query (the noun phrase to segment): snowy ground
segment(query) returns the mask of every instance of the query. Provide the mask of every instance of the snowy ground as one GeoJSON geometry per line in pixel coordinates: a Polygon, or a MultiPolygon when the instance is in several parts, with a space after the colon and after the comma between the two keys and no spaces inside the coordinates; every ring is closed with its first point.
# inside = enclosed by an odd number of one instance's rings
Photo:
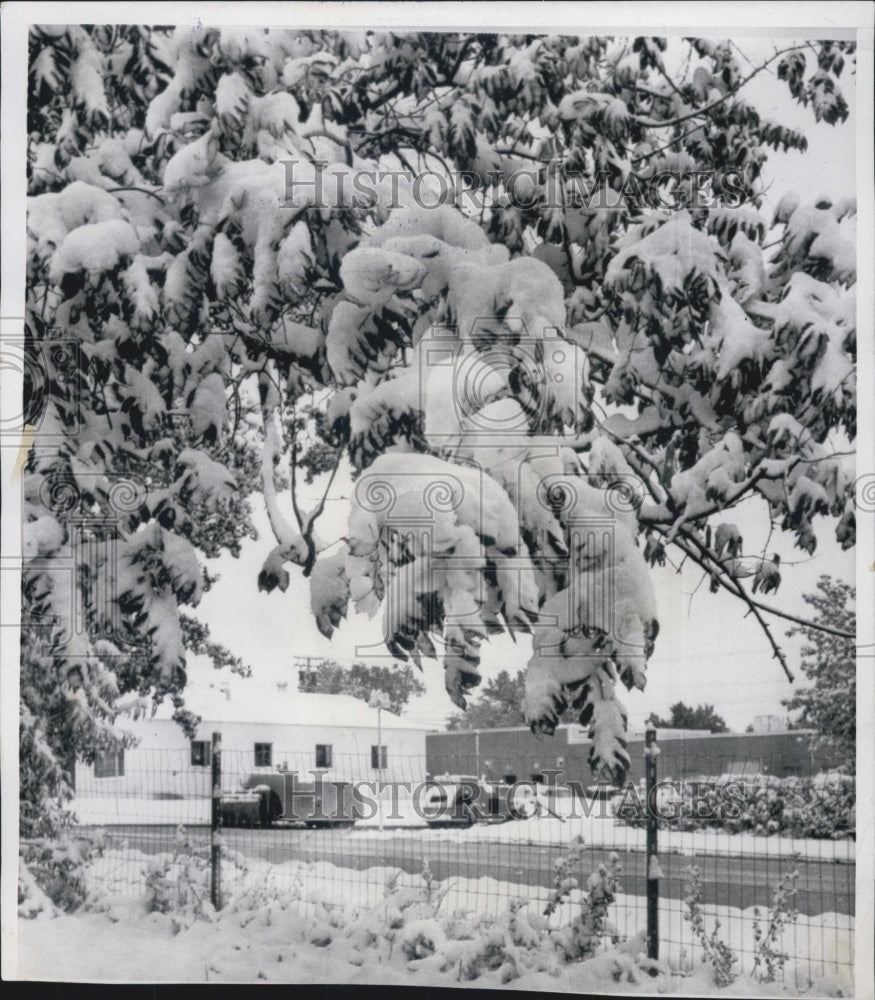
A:
{"type": "MultiPolygon", "coordinates": [[[[324,862],[287,862],[280,866],[238,857],[223,865],[224,909],[217,915],[202,897],[206,889],[205,868],[198,862],[191,884],[179,877],[179,868],[170,867],[169,883],[176,902],[187,884],[188,901],[167,914],[147,912],[145,873],[160,871],[169,858],[108,851],[90,871],[98,911],[19,921],[19,977],[97,981],[224,981],[325,982],[328,962],[331,982],[502,987],[575,992],[644,991],[701,995],[715,991],[708,964],[702,964],[689,927],[678,908],[662,905],[660,916],[662,969],[651,978],[639,957],[644,941],[632,929],[619,951],[609,946],[589,963],[566,965],[546,955],[543,930],[533,931],[543,907],[543,887],[498,883],[491,879],[453,879],[428,889],[422,877],[383,867],[356,873],[324,862]],[[144,891],[128,899],[106,889],[140,883],[144,891]],[[509,920],[508,901],[521,899],[520,914],[509,920]]],[[[783,933],[782,947],[790,954],[782,983],[765,984],[752,980],[753,912],[715,906],[705,908],[708,933],[720,918],[720,936],[740,957],[740,978],[725,992],[731,995],[839,995],[851,991],[853,919],[833,914],[800,919],[783,933]]],[[[609,914],[616,927],[643,928],[644,899],[619,895],[609,914]]],[[[552,927],[566,926],[580,907],[581,890],[573,890],[568,902],[549,920],[552,927]]]]}
{"type": "MultiPolygon", "coordinates": [[[[395,806],[386,798],[383,816],[383,837],[413,836],[428,841],[518,843],[536,845],[567,845],[576,836],[582,837],[587,845],[628,850],[645,850],[646,830],[620,824],[610,815],[600,815],[597,807],[589,817],[582,816],[580,804],[576,805],[576,816],[570,818],[570,800],[550,801],[550,807],[560,818],[545,814],[526,820],[493,825],[477,825],[469,829],[428,829],[413,809],[410,799],[401,794],[395,806]]],[[[659,831],[659,850],[665,853],[774,857],[811,859],[852,863],[855,859],[855,843],[850,840],[805,839],[746,833],[730,834],[714,828],[694,831],[659,831]]],[[[210,824],[210,800],[205,798],[172,800],[131,797],[85,797],[75,800],[74,808],[82,825],[186,824],[192,826],[210,824]]],[[[379,837],[379,815],[359,822],[355,826],[379,837]]]]}
{"type": "Polygon", "coordinates": [[[160,799],[136,796],[122,796],[115,798],[104,796],[80,796],[73,800],[71,808],[82,825],[184,825],[194,826],[210,824],[211,798],[160,799]]]}

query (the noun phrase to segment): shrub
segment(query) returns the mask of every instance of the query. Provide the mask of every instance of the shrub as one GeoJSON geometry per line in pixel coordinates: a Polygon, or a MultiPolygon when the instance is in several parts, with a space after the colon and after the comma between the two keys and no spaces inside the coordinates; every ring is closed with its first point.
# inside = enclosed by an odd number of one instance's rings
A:
{"type": "Polygon", "coordinates": [[[774,982],[782,972],[788,956],[780,947],[780,936],[786,924],[795,922],[798,916],[795,904],[797,889],[798,871],[793,871],[782,876],[774,893],[766,927],[761,926],[759,908],[755,906],[753,927],[755,946],[754,975],[764,982],[774,982]]]}
{"type": "MultiPolygon", "coordinates": [[[[21,875],[19,879],[18,901],[21,906],[29,899],[34,903],[37,895],[32,888],[34,884],[56,907],[65,912],[74,911],[85,903],[89,895],[86,877],[87,867],[95,856],[101,853],[105,846],[105,832],[99,831],[89,836],[75,835],[68,831],[57,838],[43,838],[20,841],[20,855],[23,866],[29,877],[21,875]]],[[[29,915],[26,906],[22,915],[29,915]]]]}
{"type": "Polygon", "coordinates": [[[733,971],[733,967],[738,961],[728,945],[718,937],[720,921],[715,918],[714,929],[710,935],[707,933],[701,897],[701,887],[699,881],[699,869],[695,865],[690,867],[685,900],[688,910],[684,917],[691,925],[693,931],[703,950],[703,961],[710,962],[713,968],[713,977],[715,985],[722,987],[730,985],[735,979],[737,974],[733,971]]]}
{"type": "Polygon", "coordinates": [[[209,901],[210,867],[208,846],[200,847],[192,841],[184,827],[180,826],[177,830],[172,852],[159,855],[152,861],[146,871],[147,905],[149,911],[175,915],[174,928],[177,933],[187,922],[187,917],[206,918],[209,901]]]}
{"type": "MultiPolygon", "coordinates": [[[[551,941],[564,961],[576,961],[593,956],[608,936],[616,943],[616,935],[612,933],[608,920],[609,907],[614,901],[622,870],[617,853],[611,852],[608,864],[600,864],[587,880],[587,893],[582,897],[580,909],[574,916],[568,926],[551,931],[551,941]]],[[[574,873],[580,868],[583,843],[579,837],[574,839],[568,852],[553,863],[553,886],[543,915],[549,919],[580,885],[574,873]]]]}
{"type": "MultiPolygon", "coordinates": [[[[662,781],[658,803],[660,828],[672,830],[721,829],[731,833],[748,832],[764,835],[782,835],[802,838],[835,839],[855,836],[855,788],[851,775],[834,772],[809,779],[794,777],[782,779],[768,775],[758,775],[752,778],[735,778],[731,775],[705,776],[677,781],[662,781]]],[[[622,802],[616,817],[629,826],[644,827],[647,817],[634,800],[622,802]]],[[[645,801],[643,785],[638,794],[641,802],[645,801]]]]}

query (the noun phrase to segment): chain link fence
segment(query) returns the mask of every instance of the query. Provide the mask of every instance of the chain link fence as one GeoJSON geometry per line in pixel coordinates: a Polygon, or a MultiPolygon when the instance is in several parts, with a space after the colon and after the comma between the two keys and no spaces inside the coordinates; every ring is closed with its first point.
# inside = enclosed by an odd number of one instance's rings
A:
{"type": "Polygon", "coordinates": [[[194,890],[221,906],[256,884],[269,884],[300,906],[370,907],[399,879],[439,890],[445,910],[495,916],[520,901],[560,925],[585,903],[591,874],[619,869],[605,944],[653,931],[659,958],[680,971],[707,957],[721,941],[746,973],[774,962],[776,975],[796,988],[826,974],[853,981],[855,852],[853,781],[836,772],[780,779],[760,773],[741,762],[726,772],[724,762],[699,755],[695,772],[664,773],[655,754],[653,776],[619,789],[564,781],[560,772],[538,772],[535,759],[525,773],[493,779],[459,772],[459,758],[368,754],[335,754],[323,747],[322,756],[278,749],[222,750],[216,739],[185,751],[133,749],[119,762],[79,773],[74,806],[80,835],[99,838],[102,853],[92,865],[92,879],[106,892],[134,897],[148,894],[174,865],[194,890]]]}

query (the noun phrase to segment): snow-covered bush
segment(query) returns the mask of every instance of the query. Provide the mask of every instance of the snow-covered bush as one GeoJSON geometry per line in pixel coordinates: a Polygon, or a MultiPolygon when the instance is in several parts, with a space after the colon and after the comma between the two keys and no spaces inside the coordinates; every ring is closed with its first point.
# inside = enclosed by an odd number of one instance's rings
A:
{"type": "Polygon", "coordinates": [[[230,852],[223,845],[222,854],[223,909],[242,914],[243,925],[261,915],[269,914],[276,910],[285,910],[295,905],[302,897],[303,883],[301,873],[296,873],[280,884],[274,877],[273,869],[269,868],[261,872],[252,872],[246,858],[237,852],[230,852]]]}
{"type": "Polygon", "coordinates": [[[733,982],[737,975],[733,968],[739,961],[726,943],[719,937],[720,921],[715,918],[713,931],[709,934],[706,929],[698,867],[693,865],[689,869],[684,901],[687,907],[684,917],[690,924],[693,932],[702,949],[702,961],[711,963],[714,983],[719,987],[727,986],[733,982]]]}
{"type": "Polygon", "coordinates": [[[796,883],[798,879],[798,871],[783,874],[774,892],[765,928],[761,925],[759,908],[754,908],[753,928],[755,955],[753,974],[764,982],[773,982],[779,977],[789,956],[781,947],[780,937],[787,923],[795,923],[798,916],[795,901],[797,893],[796,883]]]}
{"type": "Polygon", "coordinates": [[[556,864],[554,901],[542,915],[525,898],[511,899],[506,909],[496,914],[476,914],[460,910],[446,911],[443,904],[451,885],[437,886],[426,863],[416,883],[402,884],[400,871],[389,876],[382,900],[371,908],[356,908],[346,913],[326,909],[315,919],[307,939],[324,947],[342,940],[385,956],[386,961],[403,954],[409,969],[445,973],[453,969],[459,982],[468,982],[494,976],[503,984],[533,972],[555,975],[566,965],[587,960],[618,943],[619,937],[608,922],[608,909],[614,900],[620,869],[616,855],[589,878],[587,892],[577,901],[570,898],[571,871],[579,871],[581,855],[578,845],[556,864]],[[563,925],[549,918],[556,916],[561,905],[563,925]]]}
{"type": "MultiPolygon", "coordinates": [[[[609,940],[616,944],[617,936],[608,922],[609,905],[614,902],[622,870],[617,852],[611,852],[608,863],[600,863],[597,870],[589,875],[586,884],[586,890],[568,925],[550,929],[550,940],[564,961],[575,961],[592,956],[609,940]]],[[[553,882],[543,916],[550,919],[578,888],[582,857],[583,839],[577,835],[567,851],[553,862],[553,882]]]]}
{"type": "Polygon", "coordinates": [[[19,913],[25,915],[40,911],[41,893],[62,911],[69,912],[77,909],[85,903],[89,894],[86,871],[92,859],[100,854],[106,845],[105,831],[98,831],[90,835],[75,834],[69,831],[58,839],[44,838],[20,841],[19,913]]]}
{"type": "Polygon", "coordinates": [[[18,869],[18,884],[17,888],[18,916],[27,919],[31,919],[41,914],[56,915],[58,911],[55,905],[39,884],[35,875],[26,864],[23,858],[19,856],[18,869]]]}
{"type": "Polygon", "coordinates": [[[544,916],[548,918],[559,909],[573,891],[579,888],[578,877],[584,843],[582,836],[577,835],[572,840],[567,851],[554,860],[552,867],[553,884],[548,897],[548,901],[544,911],[544,916]]]}
{"type": "MultiPolygon", "coordinates": [[[[839,772],[830,772],[829,776],[779,778],[768,775],[746,777],[729,775],[713,776],[702,775],[676,781],[667,779],[660,782],[660,794],[657,801],[659,828],[677,830],[719,829],[732,833],[750,832],[761,836],[778,835],[802,838],[837,839],[855,836],[855,786],[853,776],[839,772]]],[[[616,817],[629,826],[642,827],[647,823],[646,811],[637,805],[646,801],[643,778],[635,790],[637,795],[624,798],[617,807],[616,817]]]]}
{"type": "Polygon", "coordinates": [[[617,853],[612,851],[608,864],[600,863],[597,870],[590,875],[586,884],[586,894],[581,901],[580,909],[573,917],[569,925],[551,932],[551,940],[565,961],[577,961],[583,958],[591,958],[608,942],[616,944],[620,938],[608,920],[610,906],[614,901],[622,871],[617,853]]]}
{"type": "Polygon", "coordinates": [[[156,855],[146,868],[146,902],[148,911],[173,915],[173,928],[177,933],[192,918],[208,919],[212,912],[209,896],[210,886],[210,863],[209,846],[198,845],[188,834],[183,825],[177,829],[172,851],[156,855]]]}
{"type": "MultiPolygon", "coordinates": [[[[554,940],[554,918],[543,917],[540,886],[492,886],[477,898],[477,911],[447,907],[450,899],[468,900],[483,885],[461,878],[435,909],[428,907],[425,879],[399,870],[373,869],[367,878],[351,878],[351,870],[325,862],[288,861],[277,865],[253,857],[243,869],[229,858],[224,871],[225,906],[205,921],[148,911],[142,899],[129,899],[128,888],[142,885],[141,870],[151,858],[126,848],[109,848],[88,871],[88,879],[99,888],[113,881],[113,890],[102,913],[27,922],[22,940],[46,954],[65,941],[52,973],[97,981],[131,974],[132,979],[165,975],[178,981],[267,979],[280,982],[321,981],[387,983],[408,982],[422,986],[518,987],[523,989],[606,994],[633,983],[636,992],[706,994],[716,990],[712,965],[698,962],[693,967],[667,953],[659,963],[647,960],[644,929],[615,944],[607,939],[593,957],[568,962],[554,940]],[[85,956],[65,944],[83,941],[83,920],[87,920],[88,941],[104,954],[85,956]]],[[[851,989],[837,978],[853,944],[831,915],[816,918],[800,917],[799,934],[792,934],[796,961],[817,963],[809,949],[816,935],[831,952],[832,980],[812,985],[809,995],[849,995],[851,989]]],[[[786,985],[759,981],[745,968],[732,988],[735,994],[786,995],[786,985]]],[[[749,921],[729,916],[730,946],[739,953],[748,945],[749,921]]],[[[24,908],[50,914],[57,910],[36,886],[24,908]]],[[[808,969],[789,961],[785,979],[806,986],[808,969]]],[[[560,918],[564,923],[578,902],[576,891],[567,900],[560,918]]],[[[630,908],[636,901],[626,896],[623,905],[630,908]]],[[[784,950],[776,939],[775,956],[784,950]]]]}

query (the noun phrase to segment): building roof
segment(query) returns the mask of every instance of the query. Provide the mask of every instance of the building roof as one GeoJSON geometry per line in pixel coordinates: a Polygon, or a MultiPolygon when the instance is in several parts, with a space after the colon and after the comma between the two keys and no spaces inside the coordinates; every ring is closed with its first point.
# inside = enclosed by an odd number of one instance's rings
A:
{"type": "MultiPolygon", "coordinates": [[[[706,729],[665,729],[657,728],[657,740],[684,740],[696,738],[718,739],[722,738],[763,737],[793,734],[797,736],[810,735],[816,731],[809,729],[800,729],[765,732],[739,732],[713,733],[706,729]]],[[[519,726],[433,731],[429,730],[428,735],[447,736],[486,734],[501,732],[517,732],[529,734],[530,730],[529,726],[519,726]]],[[[556,727],[557,732],[563,730],[569,731],[569,743],[590,743],[586,728],[576,724],[562,724],[556,727]]],[[[645,741],[645,730],[631,730],[626,734],[629,741],[641,742],[645,741]]]]}
{"type": "MultiPolygon", "coordinates": [[[[184,692],[186,708],[201,716],[205,723],[250,723],[333,726],[343,728],[378,728],[378,711],[369,707],[367,703],[349,695],[300,693],[291,685],[266,684],[250,679],[236,679],[232,681],[218,681],[207,684],[191,683],[184,692]]],[[[385,709],[381,713],[380,725],[386,730],[415,730],[423,728],[385,709]]],[[[165,700],[156,714],[156,718],[171,718],[172,706],[165,700]]]]}

